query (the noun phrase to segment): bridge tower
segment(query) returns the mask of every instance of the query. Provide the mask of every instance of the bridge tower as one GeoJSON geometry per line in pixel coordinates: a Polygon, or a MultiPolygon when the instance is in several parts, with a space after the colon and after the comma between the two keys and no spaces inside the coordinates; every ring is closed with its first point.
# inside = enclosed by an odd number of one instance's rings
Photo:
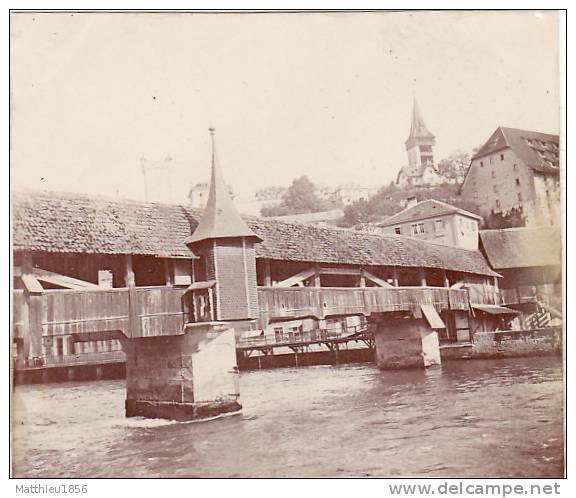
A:
{"type": "Polygon", "coordinates": [[[212,166],[210,190],[206,209],[197,227],[186,243],[200,258],[206,274],[206,281],[215,280],[215,320],[220,321],[225,320],[246,322],[257,318],[259,312],[257,295],[256,264],[254,244],[262,239],[255,234],[241,218],[232,201],[218,162],[214,137],[215,129],[210,127],[212,146],[212,166]]]}
{"type": "Polygon", "coordinates": [[[186,324],[183,330],[171,336],[132,338],[128,341],[126,415],[185,420],[211,417],[241,410],[237,378],[235,330],[253,329],[259,312],[257,296],[256,265],[254,244],[260,239],[241,218],[232,201],[218,164],[214,138],[214,129],[210,128],[212,145],[211,184],[206,208],[196,228],[185,242],[200,259],[204,281],[193,284],[190,289],[209,288],[213,292],[212,321],[198,321],[186,324]]]}

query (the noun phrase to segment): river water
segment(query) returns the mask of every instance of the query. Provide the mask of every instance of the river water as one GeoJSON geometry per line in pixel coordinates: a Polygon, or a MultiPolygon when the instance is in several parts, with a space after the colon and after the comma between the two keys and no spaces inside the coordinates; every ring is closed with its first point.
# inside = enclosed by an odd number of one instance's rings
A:
{"type": "Polygon", "coordinates": [[[14,394],[13,469],[16,477],[236,477],[331,476],[558,477],[563,475],[563,387],[561,359],[549,358],[455,361],[424,371],[381,371],[371,364],[358,364],[265,370],[241,373],[242,414],[205,422],[180,423],[158,420],[126,419],[123,413],[125,392],[123,380],[61,383],[17,386],[14,394]]]}

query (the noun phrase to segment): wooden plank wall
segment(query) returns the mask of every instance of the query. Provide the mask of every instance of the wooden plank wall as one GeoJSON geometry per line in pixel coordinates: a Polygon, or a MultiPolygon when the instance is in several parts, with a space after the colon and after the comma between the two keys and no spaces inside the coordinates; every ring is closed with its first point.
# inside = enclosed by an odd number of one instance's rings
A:
{"type": "Polygon", "coordinates": [[[321,318],[332,315],[344,315],[361,314],[366,316],[376,312],[411,311],[419,317],[421,304],[432,304],[440,311],[449,309],[467,310],[469,301],[467,290],[450,289],[443,287],[406,287],[384,288],[371,287],[361,288],[339,288],[295,287],[291,288],[261,287],[258,290],[258,297],[261,313],[261,320],[267,323],[274,319],[300,318],[310,316],[321,318]]]}

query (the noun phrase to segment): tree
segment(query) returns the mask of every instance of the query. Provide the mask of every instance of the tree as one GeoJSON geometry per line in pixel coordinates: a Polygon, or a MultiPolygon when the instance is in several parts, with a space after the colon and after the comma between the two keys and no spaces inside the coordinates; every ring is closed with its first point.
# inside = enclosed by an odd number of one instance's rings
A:
{"type": "Polygon", "coordinates": [[[286,187],[282,186],[270,186],[268,187],[262,188],[257,191],[255,195],[255,199],[259,201],[274,200],[282,197],[286,191],[286,187]]]}
{"type": "Polygon", "coordinates": [[[525,219],[522,207],[513,207],[506,213],[502,213],[500,212],[496,213],[493,211],[484,219],[483,229],[496,229],[520,227],[525,226],[525,219]]]}
{"type": "Polygon", "coordinates": [[[460,182],[466,173],[470,163],[470,154],[461,150],[457,150],[452,152],[449,156],[441,160],[438,164],[438,171],[446,178],[456,182],[460,182]]]}
{"type": "Polygon", "coordinates": [[[281,216],[291,214],[313,213],[334,208],[334,206],[331,202],[320,199],[316,194],[316,188],[306,175],[293,180],[290,186],[285,192],[282,197],[282,201],[278,206],[262,207],[261,212],[262,216],[281,216]]]}

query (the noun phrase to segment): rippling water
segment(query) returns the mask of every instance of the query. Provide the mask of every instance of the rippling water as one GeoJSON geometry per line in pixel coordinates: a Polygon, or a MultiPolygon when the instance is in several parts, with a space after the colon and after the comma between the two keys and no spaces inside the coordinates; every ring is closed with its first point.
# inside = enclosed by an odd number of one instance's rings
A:
{"type": "Polygon", "coordinates": [[[563,475],[563,398],[562,367],[559,358],[532,358],[528,359],[455,361],[424,371],[381,371],[369,364],[312,367],[255,371],[241,374],[242,414],[206,422],[176,422],[124,418],[124,381],[101,381],[19,386],[14,390],[13,475],[33,477],[140,477],[349,476],[558,477],[563,475]]]}

